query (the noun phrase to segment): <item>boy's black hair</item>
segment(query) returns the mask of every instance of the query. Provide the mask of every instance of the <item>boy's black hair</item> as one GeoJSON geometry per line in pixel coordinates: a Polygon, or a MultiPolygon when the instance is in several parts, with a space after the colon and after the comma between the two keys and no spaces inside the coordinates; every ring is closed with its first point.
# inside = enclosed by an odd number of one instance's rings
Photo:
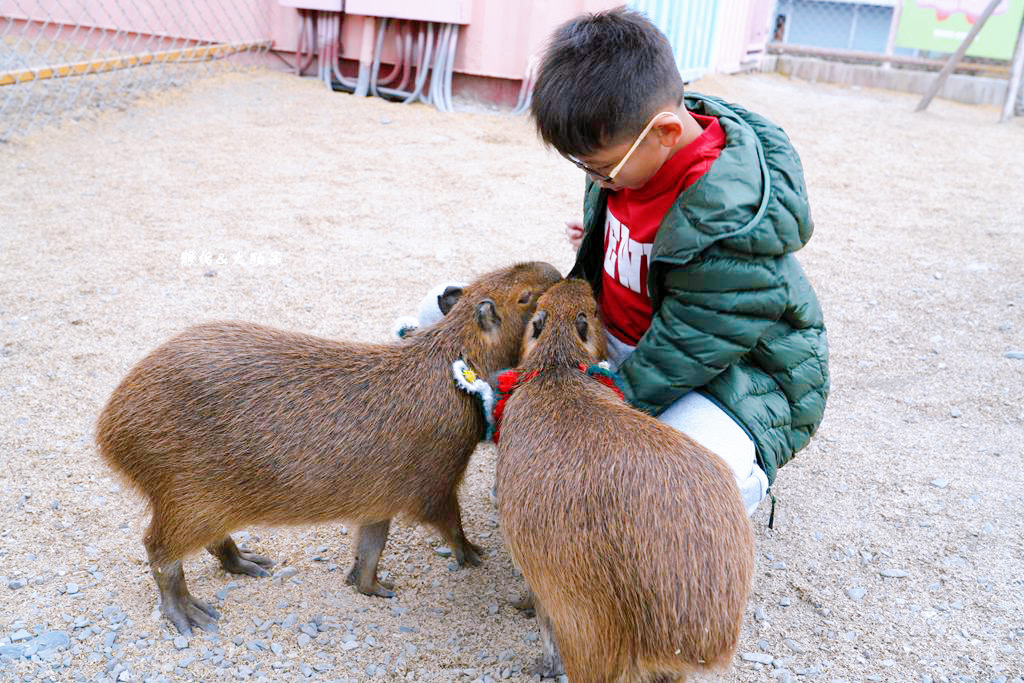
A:
{"type": "Polygon", "coordinates": [[[585,14],[572,19],[556,29],[542,59],[532,97],[531,110],[538,132],[545,143],[564,154],[585,156],[626,136],[639,134],[659,107],[672,100],[677,106],[682,102],[683,83],[674,60],[672,48],[664,34],[643,14],[623,7],[595,14],[585,14]]]}

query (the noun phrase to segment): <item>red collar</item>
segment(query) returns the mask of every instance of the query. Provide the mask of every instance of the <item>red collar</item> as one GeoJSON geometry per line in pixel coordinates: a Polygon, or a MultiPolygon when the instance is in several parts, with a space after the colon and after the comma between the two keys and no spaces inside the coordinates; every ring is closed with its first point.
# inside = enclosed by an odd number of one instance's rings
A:
{"type": "MultiPolygon", "coordinates": [[[[540,371],[535,370],[525,374],[516,370],[507,370],[497,376],[497,386],[494,391],[494,404],[492,413],[493,417],[494,429],[492,438],[495,444],[499,442],[502,418],[506,403],[514,391],[524,384],[540,375],[540,371]]],[[[625,400],[624,393],[617,377],[611,370],[598,364],[590,365],[580,363],[578,367],[580,371],[612,389],[621,400],[625,400]]]]}

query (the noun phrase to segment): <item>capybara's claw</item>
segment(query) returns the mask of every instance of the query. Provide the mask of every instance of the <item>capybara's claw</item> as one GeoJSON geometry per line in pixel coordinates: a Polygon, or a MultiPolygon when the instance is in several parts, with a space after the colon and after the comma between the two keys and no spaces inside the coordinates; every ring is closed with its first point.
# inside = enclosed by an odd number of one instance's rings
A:
{"type": "Polygon", "coordinates": [[[272,575],[268,570],[273,567],[274,562],[268,558],[252,553],[240,551],[239,556],[233,568],[224,567],[227,571],[238,574],[244,574],[255,577],[268,577],[272,575]]]}
{"type": "Polygon", "coordinates": [[[460,567],[465,566],[467,563],[473,566],[480,566],[482,563],[482,556],[485,552],[482,547],[472,543],[467,540],[464,543],[463,547],[456,552],[456,560],[460,567]]]}
{"type": "Polygon", "coordinates": [[[395,595],[393,582],[379,580],[375,577],[368,585],[362,585],[365,582],[359,581],[358,562],[349,573],[346,578],[346,583],[350,585],[354,585],[359,592],[363,594],[385,598],[393,598],[395,595]]]}
{"type": "Polygon", "coordinates": [[[168,602],[161,605],[161,611],[175,626],[182,635],[192,636],[192,627],[195,626],[206,631],[218,631],[218,626],[216,622],[220,615],[215,609],[206,603],[190,596],[186,596],[181,602],[168,602]]]}
{"type": "Polygon", "coordinates": [[[363,594],[385,598],[392,598],[395,596],[395,592],[385,584],[379,581],[374,581],[367,589],[357,585],[357,590],[363,594]]]}

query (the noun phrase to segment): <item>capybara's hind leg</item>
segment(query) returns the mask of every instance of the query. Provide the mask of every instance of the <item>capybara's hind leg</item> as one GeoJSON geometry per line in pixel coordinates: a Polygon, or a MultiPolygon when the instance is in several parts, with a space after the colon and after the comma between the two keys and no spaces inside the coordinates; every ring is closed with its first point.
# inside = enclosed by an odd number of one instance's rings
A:
{"type": "Polygon", "coordinates": [[[472,543],[466,538],[462,525],[460,508],[457,497],[453,492],[438,511],[429,521],[436,526],[451,548],[457,562],[460,567],[468,563],[474,566],[481,566],[482,560],[483,548],[472,543]]]}
{"type": "Polygon", "coordinates": [[[161,601],[160,608],[164,616],[170,620],[182,635],[192,635],[192,625],[208,631],[217,631],[216,619],[220,618],[218,612],[209,605],[193,597],[188,591],[184,577],[181,561],[161,566],[153,565],[152,572],[158,587],[161,601]]]}
{"type": "MultiPolygon", "coordinates": [[[[193,625],[208,631],[218,630],[215,620],[219,618],[218,612],[208,604],[194,598],[188,591],[183,572],[181,560],[182,549],[170,541],[165,534],[171,514],[170,510],[158,505],[157,501],[153,501],[153,515],[144,540],[152,573],[157,584],[160,597],[160,609],[164,616],[169,619],[182,634],[191,635],[193,625]]],[[[191,537],[187,533],[183,537],[191,537]]]]}
{"type": "Polygon", "coordinates": [[[357,549],[353,567],[347,578],[348,584],[354,584],[359,592],[368,595],[374,595],[386,598],[394,597],[393,584],[386,582],[379,581],[376,574],[380,556],[387,540],[391,520],[385,520],[381,522],[361,525],[358,531],[357,549]]]}
{"type": "Polygon", "coordinates": [[[534,597],[533,606],[536,612],[542,643],[542,654],[533,668],[532,673],[538,674],[543,678],[553,678],[561,675],[565,672],[555,635],[552,622],[544,610],[542,605],[534,597]]]}
{"type": "Polygon", "coordinates": [[[207,545],[206,549],[213,555],[219,559],[222,567],[228,572],[238,574],[244,574],[256,577],[265,577],[270,576],[269,569],[274,565],[273,561],[263,556],[240,550],[231,537],[227,536],[223,539],[207,545]]]}

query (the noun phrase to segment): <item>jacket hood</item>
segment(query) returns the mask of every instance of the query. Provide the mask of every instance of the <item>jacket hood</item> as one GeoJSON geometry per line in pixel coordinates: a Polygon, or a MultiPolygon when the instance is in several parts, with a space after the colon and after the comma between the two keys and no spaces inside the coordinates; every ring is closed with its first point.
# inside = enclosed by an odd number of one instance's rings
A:
{"type": "Polygon", "coordinates": [[[653,250],[653,259],[680,264],[686,262],[715,243],[731,251],[764,256],[780,256],[800,249],[810,239],[813,229],[800,159],[783,130],[763,117],[713,97],[688,92],[684,97],[687,108],[695,113],[718,118],[726,135],[726,146],[706,174],[681,194],[662,222],[674,225],[676,229],[659,231],[653,250]],[[677,229],[682,225],[692,229],[677,229]]]}

